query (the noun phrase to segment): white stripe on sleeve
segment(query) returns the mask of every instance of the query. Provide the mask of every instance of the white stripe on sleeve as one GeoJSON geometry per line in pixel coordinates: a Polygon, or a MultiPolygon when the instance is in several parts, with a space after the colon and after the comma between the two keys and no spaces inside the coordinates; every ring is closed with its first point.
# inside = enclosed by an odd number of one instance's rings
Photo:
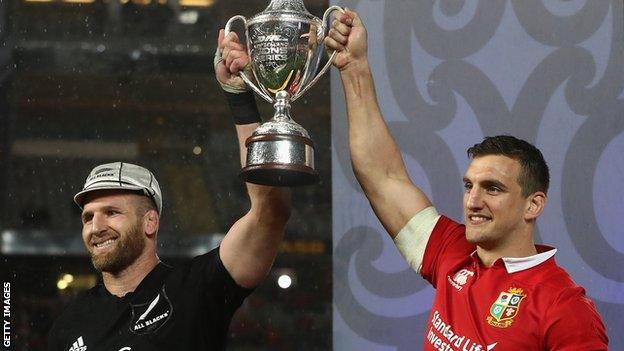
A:
{"type": "Polygon", "coordinates": [[[440,216],[434,206],[431,206],[422,210],[412,217],[408,222],[401,230],[394,239],[395,244],[406,261],[413,270],[420,273],[425,250],[430,236],[440,216]]]}

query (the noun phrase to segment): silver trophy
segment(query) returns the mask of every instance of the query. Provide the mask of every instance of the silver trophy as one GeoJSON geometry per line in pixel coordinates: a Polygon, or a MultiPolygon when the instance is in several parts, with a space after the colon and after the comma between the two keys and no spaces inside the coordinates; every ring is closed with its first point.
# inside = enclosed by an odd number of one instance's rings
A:
{"type": "Polygon", "coordinates": [[[275,111],[274,116],[255,130],[246,142],[247,149],[246,164],[242,169],[241,176],[245,181],[258,184],[277,186],[292,186],[307,185],[318,181],[318,176],[314,164],[314,144],[306,130],[290,117],[290,102],[300,98],[328,69],[337,53],[333,52],[324,66],[318,71],[324,51],[323,39],[327,34],[327,20],[334,9],[343,12],[342,8],[334,5],[326,10],[322,20],[309,13],[301,0],[272,0],[264,11],[248,19],[239,15],[232,17],[225,26],[225,35],[229,33],[234,22],[239,20],[244,23],[247,48],[255,83],[244,71],[240,74],[245,83],[264,99],[273,104],[275,111]]]}

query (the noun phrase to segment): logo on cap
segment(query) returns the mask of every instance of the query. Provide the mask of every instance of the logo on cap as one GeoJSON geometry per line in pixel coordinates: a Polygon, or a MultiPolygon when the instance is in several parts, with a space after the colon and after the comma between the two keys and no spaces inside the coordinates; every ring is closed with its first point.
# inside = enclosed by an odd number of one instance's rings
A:
{"type": "Polygon", "coordinates": [[[109,171],[113,171],[115,169],[109,168],[104,168],[100,169],[94,172],[94,174],[99,174],[103,172],[109,171]]]}

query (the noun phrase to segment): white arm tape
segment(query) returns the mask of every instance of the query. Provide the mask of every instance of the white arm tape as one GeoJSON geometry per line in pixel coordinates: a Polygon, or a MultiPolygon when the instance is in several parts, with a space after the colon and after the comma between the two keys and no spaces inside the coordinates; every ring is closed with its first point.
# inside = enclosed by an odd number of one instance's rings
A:
{"type": "MultiPolygon", "coordinates": [[[[244,93],[250,90],[251,90],[245,83],[243,87],[228,84],[220,82],[217,78],[217,81],[220,85],[223,90],[227,92],[235,94],[244,93]]],[[[221,49],[220,51],[218,47],[215,52],[213,61],[215,72],[217,71],[217,65],[222,61],[223,61],[221,49]]]]}
{"type": "Polygon", "coordinates": [[[440,216],[434,207],[431,206],[422,210],[412,217],[396,236],[394,239],[395,244],[404,258],[412,269],[418,273],[420,273],[425,250],[431,234],[440,216]]]}

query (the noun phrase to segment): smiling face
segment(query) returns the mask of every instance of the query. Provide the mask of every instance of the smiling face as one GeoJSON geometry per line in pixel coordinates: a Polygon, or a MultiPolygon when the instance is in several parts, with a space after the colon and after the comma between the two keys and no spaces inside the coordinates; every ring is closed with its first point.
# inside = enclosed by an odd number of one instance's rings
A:
{"type": "Polygon", "coordinates": [[[83,241],[90,254],[94,267],[100,272],[118,273],[132,264],[145,250],[147,239],[143,230],[143,219],[137,211],[141,195],[126,192],[112,191],[96,191],[86,197],[82,214],[83,229],[82,234],[83,241]]]}
{"type": "Polygon", "coordinates": [[[522,189],[518,181],[521,169],[520,162],[506,156],[496,155],[488,155],[474,158],[464,176],[464,214],[466,226],[466,237],[469,242],[489,248],[504,246],[505,242],[513,242],[521,232],[528,228],[527,213],[531,200],[522,195],[522,189]]]}

